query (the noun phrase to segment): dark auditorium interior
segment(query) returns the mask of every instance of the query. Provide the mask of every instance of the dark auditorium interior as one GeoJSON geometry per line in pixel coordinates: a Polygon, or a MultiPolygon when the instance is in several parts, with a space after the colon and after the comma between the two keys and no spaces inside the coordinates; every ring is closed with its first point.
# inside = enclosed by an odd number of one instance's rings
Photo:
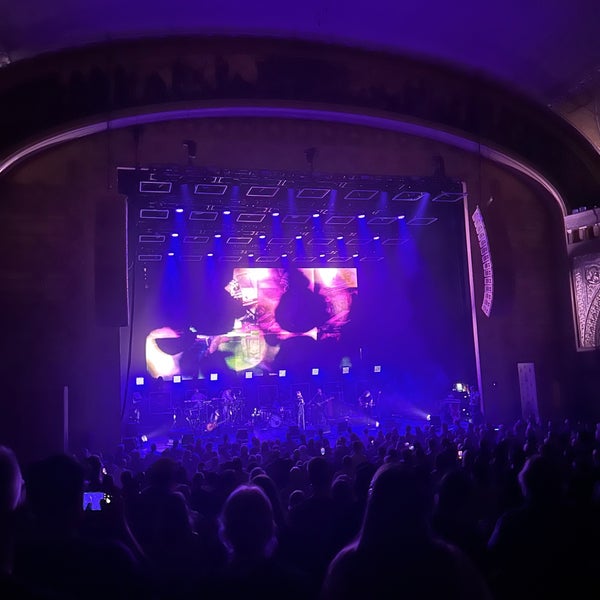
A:
{"type": "Polygon", "coordinates": [[[296,5],[269,0],[205,2],[21,1],[0,8],[0,270],[3,319],[0,420],[0,597],[35,599],[237,599],[344,600],[376,598],[541,599],[590,595],[600,563],[600,68],[599,6],[595,0],[477,3],[306,0],[296,5]]]}

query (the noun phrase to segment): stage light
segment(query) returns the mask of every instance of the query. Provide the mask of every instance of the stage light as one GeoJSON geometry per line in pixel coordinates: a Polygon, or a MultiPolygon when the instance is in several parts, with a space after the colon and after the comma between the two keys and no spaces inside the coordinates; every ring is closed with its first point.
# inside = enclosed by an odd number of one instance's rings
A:
{"type": "Polygon", "coordinates": [[[320,253],[319,256],[321,258],[325,258],[325,254],[324,253],[320,253]]]}
{"type": "Polygon", "coordinates": [[[266,235],[265,234],[261,234],[260,236],[259,234],[259,239],[264,240],[262,239],[266,239],[266,235]]]}
{"type": "Polygon", "coordinates": [[[220,238],[222,237],[221,234],[218,233],[213,236],[216,238],[220,238]]]}
{"type": "Polygon", "coordinates": [[[281,214],[277,211],[276,211],[272,213],[273,218],[274,217],[277,217],[281,214]]]}
{"type": "Polygon", "coordinates": [[[248,258],[254,258],[254,253],[248,253],[248,258]]]}
{"type": "Polygon", "coordinates": [[[376,373],[380,373],[381,371],[381,365],[375,365],[373,370],[375,374],[376,373]]]}
{"type": "Polygon", "coordinates": [[[168,256],[172,257],[174,256],[174,252],[168,252],[168,256]]]}
{"type": "Polygon", "coordinates": [[[217,381],[218,379],[218,374],[216,373],[211,373],[210,376],[210,381],[217,381]]]}
{"type": "Polygon", "coordinates": [[[177,384],[180,383],[181,383],[182,377],[181,379],[181,375],[174,375],[173,378],[173,383],[177,384]]]}
{"type": "Polygon", "coordinates": [[[359,256],[359,254],[358,253],[354,253],[353,256],[353,258],[358,258],[359,256]]]}
{"type": "Polygon", "coordinates": [[[399,214],[398,219],[401,220],[405,219],[405,215],[400,215],[399,214]]]}
{"type": "Polygon", "coordinates": [[[171,237],[175,238],[179,237],[179,234],[175,232],[171,234],[171,237]]]}
{"type": "Polygon", "coordinates": [[[208,253],[207,254],[208,257],[213,257],[214,255],[214,253],[210,252],[208,253]]]}
{"type": "Polygon", "coordinates": [[[313,218],[317,218],[321,215],[318,213],[313,213],[313,218]]]}
{"type": "Polygon", "coordinates": [[[375,427],[378,428],[380,427],[380,423],[379,421],[375,421],[375,427]]]}
{"type": "Polygon", "coordinates": [[[285,253],[281,255],[282,258],[286,258],[288,257],[287,253],[285,253]]]}
{"type": "Polygon", "coordinates": [[[365,214],[359,214],[358,217],[358,219],[363,219],[365,218],[365,214]]]}
{"type": "Polygon", "coordinates": [[[229,210],[224,210],[223,213],[223,215],[230,215],[231,213],[231,211],[229,210]]]}
{"type": "Polygon", "coordinates": [[[317,368],[312,368],[312,370],[311,372],[313,376],[319,375],[319,369],[317,368]]]}
{"type": "Polygon", "coordinates": [[[342,369],[342,374],[349,374],[350,370],[350,367],[346,366],[343,366],[342,369]]]}
{"type": "Polygon", "coordinates": [[[252,379],[253,375],[253,373],[252,371],[249,371],[245,372],[245,378],[248,379],[252,379]]]}
{"type": "Polygon", "coordinates": [[[178,208],[174,211],[177,213],[183,213],[184,211],[184,209],[182,208],[178,208]]]}
{"type": "Polygon", "coordinates": [[[144,377],[136,377],[135,382],[136,385],[139,386],[143,386],[144,384],[144,377]]]}
{"type": "Polygon", "coordinates": [[[284,369],[280,369],[278,373],[279,375],[279,377],[285,377],[286,375],[286,370],[284,369]]]}
{"type": "Polygon", "coordinates": [[[147,435],[143,434],[144,435],[141,435],[140,439],[142,443],[146,443],[148,442],[148,438],[147,435]]]}
{"type": "Polygon", "coordinates": [[[380,239],[380,236],[376,235],[378,236],[374,236],[373,239],[374,240],[376,241],[380,239]]]}
{"type": "Polygon", "coordinates": [[[336,239],[338,240],[342,240],[345,238],[341,235],[338,235],[336,239]]]}
{"type": "Polygon", "coordinates": [[[431,421],[431,414],[427,414],[426,419],[427,421],[431,421]]]}
{"type": "Polygon", "coordinates": [[[300,235],[296,235],[295,238],[295,239],[300,240],[302,239],[302,235],[298,234],[300,235]]]}

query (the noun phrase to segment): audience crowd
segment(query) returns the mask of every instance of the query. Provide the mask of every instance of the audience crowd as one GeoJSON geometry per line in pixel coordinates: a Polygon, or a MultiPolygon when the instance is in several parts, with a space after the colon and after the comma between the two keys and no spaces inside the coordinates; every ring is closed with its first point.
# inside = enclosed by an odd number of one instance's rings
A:
{"type": "Polygon", "coordinates": [[[600,496],[600,426],[582,423],[541,423],[519,421],[512,426],[462,424],[356,431],[349,428],[331,439],[319,431],[314,436],[276,440],[215,438],[184,445],[176,440],[160,452],[155,445],[128,451],[121,445],[111,454],[57,455],[23,466],[9,448],[0,447],[0,598],[84,599],[253,598],[304,599],[405,598],[484,599],[570,597],[593,593],[600,554],[598,539],[600,496]],[[91,510],[92,492],[101,493],[100,510],[91,510]]]}

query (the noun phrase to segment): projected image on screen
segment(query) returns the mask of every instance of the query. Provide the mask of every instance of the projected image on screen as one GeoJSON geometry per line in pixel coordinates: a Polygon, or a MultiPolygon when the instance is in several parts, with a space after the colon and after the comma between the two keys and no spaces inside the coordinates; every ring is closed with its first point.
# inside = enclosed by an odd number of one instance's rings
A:
{"type": "Polygon", "coordinates": [[[236,372],[250,370],[271,372],[282,366],[282,361],[291,363],[315,359],[323,354],[323,348],[330,354],[340,343],[345,327],[349,324],[353,301],[357,292],[357,274],[354,268],[313,268],[291,269],[261,268],[236,268],[225,288],[230,301],[222,310],[233,311],[233,328],[216,334],[199,331],[191,325],[185,330],[179,330],[168,325],[152,330],[146,338],[146,363],[148,371],[153,377],[171,378],[174,374],[192,377],[207,377],[209,372],[225,369],[236,372]]]}

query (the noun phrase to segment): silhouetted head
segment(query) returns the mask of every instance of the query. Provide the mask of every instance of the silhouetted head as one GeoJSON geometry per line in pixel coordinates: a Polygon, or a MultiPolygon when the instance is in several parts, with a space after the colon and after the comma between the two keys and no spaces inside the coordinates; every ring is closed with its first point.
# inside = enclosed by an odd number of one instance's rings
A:
{"type": "Polygon", "coordinates": [[[426,540],[429,534],[429,521],[432,504],[432,491],[426,475],[419,471],[404,465],[391,463],[381,466],[372,478],[360,539],[360,545],[370,548],[379,548],[383,550],[393,545],[426,540]]]}
{"type": "Polygon", "coordinates": [[[173,489],[177,483],[177,471],[178,467],[176,462],[169,458],[160,458],[148,468],[148,479],[150,484],[154,487],[165,489],[173,489]]]}
{"type": "Polygon", "coordinates": [[[270,555],[276,543],[275,532],[275,526],[272,507],[268,497],[262,489],[253,485],[245,485],[237,488],[227,497],[220,519],[220,528],[222,540],[230,551],[233,559],[259,559],[270,555]]]}
{"type": "Polygon", "coordinates": [[[18,462],[14,453],[11,449],[4,446],[0,446],[0,517],[15,510],[21,498],[22,482],[22,477],[20,468],[18,462]]]}
{"type": "Polygon", "coordinates": [[[321,457],[312,457],[308,463],[308,474],[309,482],[315,491],[323,491],[329,489],[331,475],[329,465],[325,459],[321,457]]]}
{"type": "Polygon", "coordinates": [[[63,454],[53,456],[33,464],[26,475],[27,495],[27,500],[35,516],[48,524],[58,526],[76,521],[83,511],[82,497],[84,484],[84,468],[73,458],[63,454]]]}
{"type": "Polygon", "coordinates": [[[560,471],[556,467],[553,462],[546,457],[537,454],[528,458],[519,474],[519,481],[523,495],[529,502],[537,504],[547,504],[555,502],[560,499],[562,492],[562,483],[560,471]]]}

